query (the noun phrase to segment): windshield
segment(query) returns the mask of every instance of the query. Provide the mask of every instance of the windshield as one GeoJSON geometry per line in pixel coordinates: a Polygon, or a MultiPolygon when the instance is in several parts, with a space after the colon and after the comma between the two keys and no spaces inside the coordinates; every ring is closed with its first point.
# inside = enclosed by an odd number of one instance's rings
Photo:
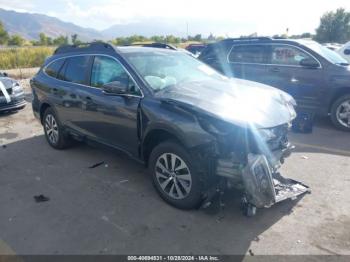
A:
{"type": "Polygon", "coordinates": [[[224,79],[226,78],[213,69],[187,54],[179,52],[148,51],[150,52],[144,52],[126,53],[125,56],[154,91],[158,91],[168,87],[183,83],[199,81],[205,81],[215,79],[224,79]]]}
{"type": "Polygon", "coordinates": [[[332,63],[337,64],[342,64],[346,65],[349,63],[337,53],[324,46],[323,46],[316,42],[312,41],[307,41],[309,42],[303,42],[303,44],[315,52],[322,56],[326,59],[332,63]]]}

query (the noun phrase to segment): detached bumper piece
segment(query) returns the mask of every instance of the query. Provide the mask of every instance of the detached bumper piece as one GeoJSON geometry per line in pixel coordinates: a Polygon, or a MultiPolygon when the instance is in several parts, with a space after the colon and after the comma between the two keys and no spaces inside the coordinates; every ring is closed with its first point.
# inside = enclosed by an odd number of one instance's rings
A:
{"type": "Polygon", "coordinates": [[[244,170],[243,169],[242,177],[245,188],[246,194],[245,198],[243,202],[246,202],[248,208],[253,207],[260,208],[269,207],[276,203],[280,202],[287,199],[295,199],[299,196],[310,191],[309,187],[297,181],[283,177],[278,173],[272,171],[267,159],[264,155],[260,155],[248,154],[248,164],[244,170]]]}

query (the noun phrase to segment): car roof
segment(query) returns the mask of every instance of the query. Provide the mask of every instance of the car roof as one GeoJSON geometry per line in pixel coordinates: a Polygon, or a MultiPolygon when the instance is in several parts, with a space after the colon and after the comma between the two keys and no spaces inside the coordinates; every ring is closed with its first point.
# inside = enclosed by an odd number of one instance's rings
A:
{"type": "Polygon", "coordinates": [[[133,46],[115,46],[115,47],[121,54],[140,53],[147,53],[154,52],[171,53],[178,52],[178,50],[174,50],[165,48],[151,47],[133,46]]]}

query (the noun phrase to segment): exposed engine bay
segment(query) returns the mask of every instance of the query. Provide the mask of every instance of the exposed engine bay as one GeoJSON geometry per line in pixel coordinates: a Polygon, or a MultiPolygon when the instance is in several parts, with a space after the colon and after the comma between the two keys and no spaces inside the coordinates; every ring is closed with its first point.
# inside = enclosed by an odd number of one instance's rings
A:
{"type": "Polygon", "coordinates": [[[283,177],[278,171],[281,165],[290,154],[294,147],[288,142],[287,135],[289,129],[289,125],[283,125],[271,129],[262,131],[257,129],[246,131],[240,130],[241,134],[237,132],[225,136],[221,142],[220,148],[222,157],[218,158],[216,162],[215,174],[226,179],[227,184],[244,189],[243,203],[246,209],[244,214],[251,216],[255,214],[257,208],[267,208],[277,203],[287,199],[294,199],[298,196],[310,191],[309,187],[300,182],[283,177]]]}

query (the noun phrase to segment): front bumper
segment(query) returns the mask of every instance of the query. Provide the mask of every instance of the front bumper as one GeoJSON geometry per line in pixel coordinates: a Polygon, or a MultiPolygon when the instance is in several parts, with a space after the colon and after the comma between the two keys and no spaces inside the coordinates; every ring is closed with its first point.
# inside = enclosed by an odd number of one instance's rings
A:
{"type": "Polygon", "coordinates": [[[11,95],[10,97],[11,99],[9,103],[3,96],[0,96],[0,111],[6,111],[17,110],[25,107],[26,106],[26,102],[24,98],[24,92],[23,94],[15,95],[11,95]]]}
{"type": "Polygon", "coordinates": [[[280,150],[273,151],[268,157],[263,154],[257,154],[249,153],[247,157],[247,163],[245,166],[239,165],[240,166],[234,165],[230,159],[220,159],[217,161],[216,174],[227,178],[230,185],[243,185],[245,198],[248,203],[258,208],[269,207],[276,203],[280,202],[286,199],[293,199],[300,195],[310,191],[309,187],[297,181],[282,177],[277,171],[283,162],[285,158],[289,157],[294,147],[289,142],[287,146],[280,150]]]}
{"type": "Polygon", "coordinates": [[[300,182],[291,179],[285,178],[279,173],[271,167],[271,166],[265,155],[260,155],[248,154],[248,163],[242,174],[242,178],[245,189],[246,198],[249,203],[259,208],[269,207],[276,203],[280,202],[287,199],[294,199],[298,196],[311,191],[309,187],[300,182]]]}

